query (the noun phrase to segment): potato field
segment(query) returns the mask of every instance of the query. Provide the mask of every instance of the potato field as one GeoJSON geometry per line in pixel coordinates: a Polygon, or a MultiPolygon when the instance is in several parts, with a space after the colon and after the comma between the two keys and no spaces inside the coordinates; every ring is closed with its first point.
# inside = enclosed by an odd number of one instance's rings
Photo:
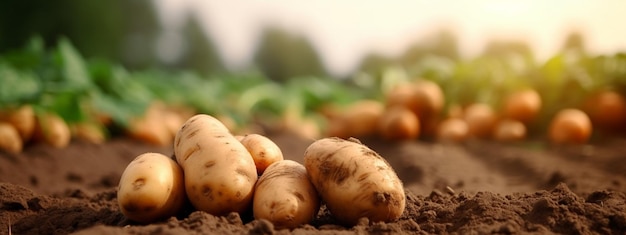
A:
{"type": "Polygon", "coordinates": [[[344,79],[307,75],[278,82],[258,71],[216,73],[210,76],[179,70],[152,69],[132,70],[103,59],[83,57],[70,41],[62,38],[54,48],[45,48],[42,41],[35,37],[23,47],[0,55],[0,234],[574,234],[624,234],[626,224],[626,54],[591,55],[577,50],[564,50],[541,63],[514,52],[455,60],[433,54],[409,66],[389,66],[377,72],[358,72],[344,79]]]}

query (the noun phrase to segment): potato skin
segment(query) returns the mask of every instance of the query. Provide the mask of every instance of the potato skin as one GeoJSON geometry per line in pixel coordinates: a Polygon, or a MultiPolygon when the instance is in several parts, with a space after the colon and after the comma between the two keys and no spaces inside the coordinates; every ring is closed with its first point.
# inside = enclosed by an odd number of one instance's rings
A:
{"type": "Polygon", "coordinates": [[[417,138],[419,135],[420,127],[420,123],[418,118],[412,111],[405,107],[401,106],[394,106],[392,107],[388,107],[386,111],[381,118],[379,122],[379,132],[382,137],[389,140],[408,140],[417,138]]]}
{"type": "Polygon", "coordinates": [[[384,110],[383,104],[378,101],[372,100],[360,100],[346,107],[336,118],[329,120],[328,136],[333,136],[342,138],[357,137],[366,137],[377,133],[378,129],[377,130],[378,123],[383,114],[384,110]]]}
{"type": "Polygon", "coordinates": [[[402,214],[405,208],[405,193],[402,183],[393,169],[381,156],[356,140],[350,141],[338,138],[324,138],[314,142],[305,150],[304,163],[313,184],[330,211],[336,219],[345,224],[352,225],[356,224],[361,217],[367,217],[371,222],[383,221],[388,222],[398,219],[402,214]]]}
{"type": "Polygon", "coordinates": [[[23,142],[28,142],[31,138],[35,130],[36,123],[36,119],[34,110],[32,105],[21,105],[23,106],[10,108],[7,110],[0,111],[0,121],[3,121],[13,125],[18,132],[23,142]]]}
{"type": "Polygon", "coordinates": [[[197,114],[186,121],[176,135],[174,149],[177,162],[182,166],[184,173],[185,188],[190,201],[195,208],[216,215],[225,215],[231,212],[242,212],[249,208],[253,195],[254,186],[258,177],[253,158],[247,150],[229,131],[220,121],[213,117],[205,114],[197,114]]]}
{"type": "Polygon", "coordinates": [[[297,162],[290,160],[283,160],[271,164],[261,176],[256,185],[253,203],[253,214],[256,219],[266,219],[273,223],[278,229],[287,228],[295,228],[303,224],[308,224],[315,218],[320,207],[320,201],[314,186],[309,179],[307,171],[303,165],[297,162]]]}
{"type": "Polygon", "coordinates": [[[523,140],[526,136],[526,127],[521,121],[510,119],[504,119],[499,121],[494,130],[493,136],[495,140],[506,142],[510,142],[523,140]]]}
{"type": "Polygon", "coordinates": [[[68,125],[61,117],[54,113],[45,113],[37,117],[37,123],[34,134],[36,138],[34,139],[40,140],[49,145],[56,148],[63,148],[67,147],[70,143],[71,139],[71,132],[68,125]]]}
{"type": "Polygon", "coordinates": [[[551,120],[548,132],[549,140],[554,144],[583,144],[587,142],[591,136],[593,128],[592,129],[592,124],[587,114],[578,109],[562,109],[551,120]]]}
{"type": "Polygon", "coordinates": [[[18,153],[22,152],[23,148],[23,142],[19,134],[19,132],[15,127],[8,123],[0,122],[0,151],[6,151],[12,153],[18,153]]]}
{"type": "Polygon", "coordinates": [[[464,119],[468,127],[469,135],[476,138],[490,138],[493,132],[493,130],[497,122],[498,118],[496,113],[491,106],[481,103],[474,103],[467,107],[464,113],[464,119]]]}
{"type": "Polygon", "coordinates": [[[537,91],[531,88],[527,88],[516,92],[509,95],[505,101],[503,109],[503,116],[510,119],[517,120],[521,122],[526,125],[533,121],[537,116],[541,110],[542,100],[541,102],[541,97],[537,91]]]}
{"type": "Polygon", "coordinates": [[[460,143],[466,141],[469,136],[469,129],[468,125],[465,120],[461,118],[452,117],[442,121],[438,127],[437,132],[437,140],[443,142],[453,142],[460,143]]]}
{"type": "Polygon", "coordinates": [[[175,215],[182,207],[185,201],[185,191],[183,187],[183,173],[177,163],[170,158],[160,153],[145,153],[140,155],[130,162],[120,178],[117,195],[118,204],[121,212],[129,219],[141,223],[149,223],[175,215]]]}
{"type": "Polygon", "coordinates": [[[257,172],[260,175],[262,175],[266,168],[273,163],[284,159],[281,149],[270,139],[262,135],[256,134],[248,134],[243,137],[240,141],[248,151],[251,155],[253,159],[256,166],[257,172]]]}

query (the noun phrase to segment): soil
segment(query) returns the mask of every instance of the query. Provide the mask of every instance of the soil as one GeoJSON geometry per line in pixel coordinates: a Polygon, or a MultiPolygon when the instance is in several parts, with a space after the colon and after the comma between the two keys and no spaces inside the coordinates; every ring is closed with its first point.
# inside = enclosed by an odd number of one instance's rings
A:
{"type": "MultiPolygon", "coordinates": [[[[514,144],[502,144],[484,141],[472,141],[461,145],[434,143],[426,141],[389,142],[373,139],[365,139],[361,141],[385,157],[394,168],[404,183],[407,199],[406,209],[400,219],[389,223],[373,222],[363,219],[355,226],[341,226],[323,206],[313,223],[291,230],[277,230],[267,220],[255,220],[248,215],[231,214],[219,217],[201,211],[187,210],[179,215],[153,224],[141,225],[128,220],[120,213],[116,199],[116,189],[121,173],[134,157],[145,152],[158,152],[171,155],[173,149],[156,147],[125,139],[115,139],[101,145],[75,141],[66,149],[56,149],[42,145],[27,146],[25,152],[16,155],[0,152],[0,234],[271,234],[529,234],[626,234],[626,139],[610,139],[583,146],[554,147],[536,141],[514,144]]],[[[312,141],[287,133],[267,134],[282,148],[286,158],[302,162],[303,152],[312,141]]]]}

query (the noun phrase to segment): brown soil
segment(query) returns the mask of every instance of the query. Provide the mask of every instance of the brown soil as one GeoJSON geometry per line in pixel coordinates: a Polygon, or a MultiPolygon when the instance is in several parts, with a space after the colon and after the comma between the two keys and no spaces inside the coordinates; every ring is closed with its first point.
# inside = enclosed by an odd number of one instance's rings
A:
{"type": "MultiPolygon", "coordinates": [[[[522,233],[545,234],[626,234],[626,140],[618,139],[586,146],[553,147],[534,142],[507,145],[488,142],[472,142],[462,145],[441,144],[419,141],[395,143],[367,139],[362,141],[388,159],[405,184],[407,195],[407,207],[402,217],[393,223],[372,223],[363,219],[355,227],[340,226],[324,208],[311,224],[292,230],[275,230],[271,223],[264,220],[255,220],[248,215],[231,214],[224,217],[217,217],[204,212],[189,210],[164,221],[148,225],[139,225],[125,219],[118,209],[116,198],[116,187],[122,172],[130,161],[139,154],[150,151],[171,155],[173,149],[153,147],[125,139],[115,139],[101,146],[75,141],[68,148],[60,150],[40,145],[28,146],[23,154],[15,155],[0,152],[0,234],[93,234],[354,234],[446,234],[517,234],[522,233]]],[[[289,134],[268,135],[279,144],[287,158],[301,162],[304,149],[312,142],[289,134]]]]}

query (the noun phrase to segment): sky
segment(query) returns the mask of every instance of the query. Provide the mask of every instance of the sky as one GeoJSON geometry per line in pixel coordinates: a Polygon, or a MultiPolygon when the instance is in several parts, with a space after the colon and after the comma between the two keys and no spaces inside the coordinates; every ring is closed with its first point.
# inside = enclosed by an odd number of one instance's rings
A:
{"type": "Polygon", "coordinates": [[[486,42],[492,39],[505,39],[524,40],[530,44],[539,60],[543,60],[552,55],[560,48],[567,34],[575,30],[584,34],[587,48],[593,53],[612,53],[626,50],[626,0],[553,0],[549,1],[529,0],[441,0],[437,1],[429,0],[345,0],[341,1],[325,0],[311,1],[289,0],[156,0],[158,9],[168,33],[164,33],[159,47],[163,59],[172,58],[180,51],[181,38],[174,32],[183,24],[183,16],[188,12],[195,12],[212,38],[226,64],[232,69],[245,68],[251,60],[263,26],[273,24],[307,37],[320,55],[326,68],[333,74],[344,75],[354,70],[364,54],[374,51],[384,55],[395,56],[403,53],[411,43],[432,35],[443,28],[455,32],[459,39],[459,50],[464,57],[470,58],[482,52],[486,42]]]}

